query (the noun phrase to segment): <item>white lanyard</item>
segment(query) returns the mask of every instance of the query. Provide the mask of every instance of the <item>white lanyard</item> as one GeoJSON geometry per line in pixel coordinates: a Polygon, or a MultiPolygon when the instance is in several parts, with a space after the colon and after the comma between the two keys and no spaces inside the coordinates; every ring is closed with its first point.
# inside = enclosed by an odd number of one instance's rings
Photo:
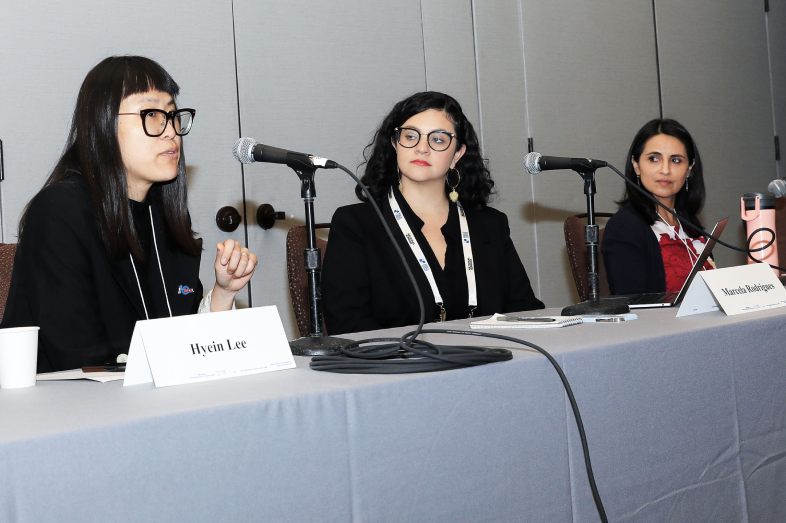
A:
{"type": "Polygon", "coordinates": [[[691,264],[695,264],[698,259],[699,255],[694,252],[688,245],[686,241],[677,233],[676,228],[670,225],[657,210],[656,213],[664,224],[672,230],[677,238],[680,239],[683,244],[688,252],[691,264]]]}
{"type": "MultiPolygon", "coordinates": [[[[149,211],[151,223],[151,228],[154,244],[154,248],[156,255],[163,286],[168,309],[170,317],[173,317],[166,289],[166,284],[164,278],[158,253],[157,243],[155,233],[155,227],[152,214],[152,208],[149,206],[149,211]]],[[[136,278],[146,318],[149,320],[149,317],[137,272],[133,258],[131,254],[128,255],[131,261],[133,270],[136,278]]]]}
{"type": "MultiPolygon", "coordinates": [[[[440,308],[440,321],[444,321],[446,314],[443,300],[439,291],[431,269],[422,250],[398,204],[391,187],[388,199],[395,218],[411,249],[419,263],[431,287],[435,302],[440,308]]],[[[468,291],[468,302],[470,310],[469,317],[472,317],[477,306],[477,294],[473,259],[469,232],[465,212],[460,202],[456,202],[459,214],[462,245],[465,261],[464,267],[466,272],[468,291]]]]}

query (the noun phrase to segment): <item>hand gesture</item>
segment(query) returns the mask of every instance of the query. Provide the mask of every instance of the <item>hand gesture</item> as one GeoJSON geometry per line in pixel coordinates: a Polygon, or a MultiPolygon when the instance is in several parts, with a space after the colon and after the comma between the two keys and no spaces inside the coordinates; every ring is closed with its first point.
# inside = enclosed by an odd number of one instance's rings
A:
{"type": "Polygon", "coordinates": [[[217,249],[215,265],[216,284],[212,292],[211,311],[227,310],[231,308],[235,296],[248,282],[251,278],[258,262],[257,256],[251,253],[239,243],[230,238],[216,245],[217,249]]]}

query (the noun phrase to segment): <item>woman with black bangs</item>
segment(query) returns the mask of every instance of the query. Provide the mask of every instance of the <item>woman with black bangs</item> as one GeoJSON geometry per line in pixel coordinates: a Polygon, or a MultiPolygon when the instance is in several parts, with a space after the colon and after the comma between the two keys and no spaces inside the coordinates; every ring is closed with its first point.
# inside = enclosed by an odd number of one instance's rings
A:
{"type": "MultiPolygon", "coordinates": [[[[362,180],[379,206],[415,277],[426,307],[426,322],[440,321],[543,308],[544,304],[534,296],[529,280],[511,239],[507,218],[504,214],[487,206],[494,184],[481,154],[476,133],[455,99],[442,93],[421,92],[399,102],[382,122],[365,151],[365,173],[362,180]]],[[[322,292],[324,315],[328,333],[337,334],[417,324],[420,316],[418,303],[405,269],[371,205],[358,186],[356,192],[362,203],[339,208],[333,216],[322,274],[322,292]]]]}
{"type": "Polygon", "coordinates": [[[176,108],[179,87],[161,65],[144,57],[124,56],[105,58],[88,73],[80,89],[65,150],[42,189],[29,203],[19,223],[19,239],[2,327],[39,326],[38,373],[123,361],[137,320],[232,309],[236,293],[246,285],[253,273],[258,259],[231,239],[217,245],[216,284],[204,298],[198,275],[202,243],[192,230],[187,203],[186,180],[181,138],[190,131],[195,110],[176,108]]]}
{"type": "MultiPolygon", "coordinates": [[[[680,290],[703,248],[705,240],[696,229],[682,226],[675,217],[641,193],[627,185],[619,211],[607,222],[601,246],[611,294],[675,292],[680,290]]],[[[664,205],[701,229],[701,224],[697,216],[704,204],[705,196],[702,162],[694,140],[684,126],[672,119],[654,119],[645,124],[636,135],[628,153],[625,172],[626,177],[664,205]]],[[[704,266],[705,271],[714,268],[713,262],[709,259],[704,266]]]]}

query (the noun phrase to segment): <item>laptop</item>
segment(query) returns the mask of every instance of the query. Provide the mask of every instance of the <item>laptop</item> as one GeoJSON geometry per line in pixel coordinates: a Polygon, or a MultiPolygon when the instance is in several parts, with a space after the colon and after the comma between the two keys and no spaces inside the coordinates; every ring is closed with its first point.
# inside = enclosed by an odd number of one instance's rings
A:
{"type": "MultiPolygon", "coordinates": [[[[645,293],[628,295],[628,305],[631,309],[665,307],[671,307],[678,306],[684,298],[691,283],[697,273],[701,270],[712,251],[716,243],[714,239],[708,239],[701,253],[692,268],[685,282],[679,292],[651,293],[645,293]]],[[[727,217],[716,224],[711,231],[711,235],[716,238],[720,237],[727,223],[729,218],[727,217]]]]}

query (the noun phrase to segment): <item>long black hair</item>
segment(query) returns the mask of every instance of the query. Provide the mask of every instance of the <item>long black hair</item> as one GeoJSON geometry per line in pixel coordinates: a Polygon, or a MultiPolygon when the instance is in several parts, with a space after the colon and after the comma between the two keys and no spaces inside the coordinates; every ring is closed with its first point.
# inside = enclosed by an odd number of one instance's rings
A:
{"type": "MultiPolygon", "coordinates": [[[[675,212],[696,226],[702,227],[697,216],[703,207],[705,200],[705,187],[703,179],[703,171],[701,158],[697,147],[692,137],[685,127],[675,120],[667,119],[654,119],[646,123],[637,133],[631,145],[626,160],[625,177],[637,185],[637,176],[633,166],[633,158],[641,164],[641,158],[645,145],[651,138],[660,134],[671,136],[679,140],[685,147],[688,158],[688,165],[692,165],[686,185],[677,194],[675,204],[675,212]]],[[[643,217],[647,220],[650,225],[657,221],[657,205],[638,191],[631,189],[627,183],[623,200],[616,202],[621,205],[630,202],[643,217]]],[[[684,227],[685,233],[692,238],[701,235],[689,227],[684,227]]]]}
{"type": "MultiPolygon", "coordinates": [[[[486,205],[494,187],[486,162],[482,157],[478,138],[473,127],[464,114],[459,103],[450,96],[439,92],[428,91],[415,94],[397,103],[384,119],[376,131],[373,140],[364,148],[365,171],[361,179],[376,200],[381,200],[387,196],[390,187],[398,185],[397,154],[393,144],[396,133],[394,129],[401,126],[411,117],[431,109],[443,111],[454,125],[455,133],[456,151],[466,144],[466,150],[455,166],[459,171],[461,178],[456,190],[463,205],[481,208],[486,205]]],[[[359,186],[355,189],[358,197],[365,202],[366,198],[359,186]]],[[[448,193],[452,190],[446,185],[444,192],[448,193]]]]}
{"type": "MultiPolygon", "coordinates": [[[[69,134],[64,151],[45,183],[44,187],[60,182],[76,173],[81,174],[93,205],[102,240],[110,257],[115,259],[132,254],[140,260],[144,257],[131,217],[127,177],[118,140],[117,119],[121,102],[129,96],[153,90],[164,91],[175,99],[179,92],[179,86],[157,62],[141,56],[113,56],[103,60],[88,73],[79,91],[69,134]]],[[[185,164],[181,140],[181,151],[176,178],[171,181],[153,184],[150,190],[148,200],[156,203],[162,217],[166,239],[169,246],[177,248],[189,254],[198,255],[201,251],[201,243],[191,228],[187,202],[185,164]]],[[[17,230],[20,238],[23,232],[25,210],[17,230]]]]}

